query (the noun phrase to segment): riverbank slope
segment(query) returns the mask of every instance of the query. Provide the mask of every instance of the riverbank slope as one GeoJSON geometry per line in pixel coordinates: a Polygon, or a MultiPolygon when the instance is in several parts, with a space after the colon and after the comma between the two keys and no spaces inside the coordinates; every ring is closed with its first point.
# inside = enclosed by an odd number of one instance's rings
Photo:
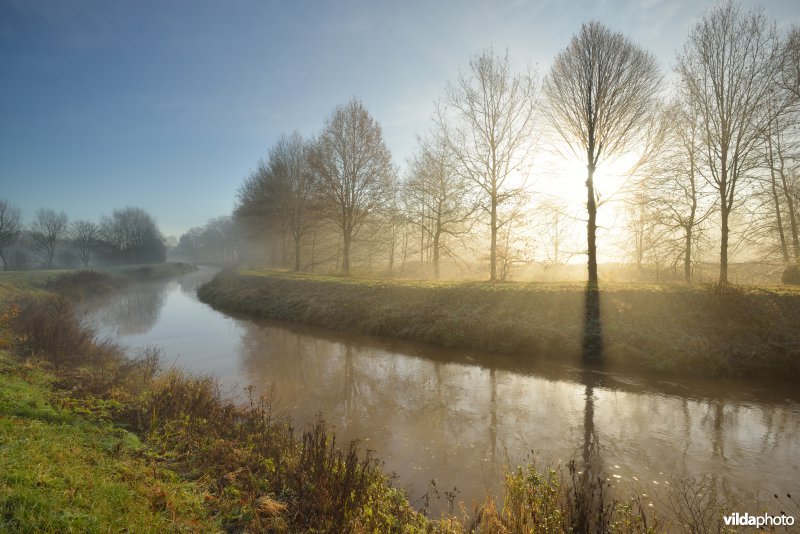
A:
{"type": "MultiPolygon", "coordinates": [[[[519,355],[526,358],[541,357],[575,362],[581,359],[584,326],[586,290],[583,284],[394,281],[328,277],[275,271],[225,270],[197,291],[201,300],[223,311],[285,321],[292,321],[357,333],[395,337],[453,347],[519,355]]],[[[637,368],[677,374],[795,379],[800,376],[800,289],[773,287],[602,284],[599,291],[604,363],[610,366],[637,368]]]]}
{"type": "Polygon", "coordinates": [[[0,271],[0,304],[14,297],[53,294],[57,294],[74,301],[78,301],[89,296],[97,295],[124,288],[132,283],[159,280],[182,275],[197,270],[194,265],[182,262],[167,262],[157,264],[131,265],[85,269],[38,270],[20,271],[0,271]]]}

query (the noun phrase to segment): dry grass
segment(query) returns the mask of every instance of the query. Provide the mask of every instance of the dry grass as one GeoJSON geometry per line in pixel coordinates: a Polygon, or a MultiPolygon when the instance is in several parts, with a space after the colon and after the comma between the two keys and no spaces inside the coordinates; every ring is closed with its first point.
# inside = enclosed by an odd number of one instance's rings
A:
{"type": "MultiPolygon", "coordinates": [[[[226,271],[198,290],[203,301],[226,311],[309,324],[353,332],[410,339],[447,346],[573,361],[580,361],[584,326],[585,287],[577,283],[558,284],[463,282],[416,282],[319,277],[281,272],[226,271]]],[[[794,379],[800,374],[800,291],[790,288],[612,284],[600,286],[600,320],[605,363],[610,366],[642,368],[666,373],[794,379]]]]}

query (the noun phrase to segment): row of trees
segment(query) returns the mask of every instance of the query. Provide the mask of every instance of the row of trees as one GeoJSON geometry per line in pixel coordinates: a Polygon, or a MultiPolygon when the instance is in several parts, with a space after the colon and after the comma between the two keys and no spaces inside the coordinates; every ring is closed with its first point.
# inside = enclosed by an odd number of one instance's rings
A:
{"type": "Polygon", "coordinates": [[[342,273],[350,273],[354,244],[369,264],[381,255],[390,272],[417,250],[439,277],[441,257],[457,258],[487,241],[490,279],[504,278],[513,262],[526,259],[525,247],[514,246],[514,237],[533,233],[551,240],[543,244],[549,257],[563,257],[564,230],[576,220],[544,194],[532,195],[527,178],[537,173],[532,156],[542,138],[566,157],[582,159],[586,167],[586,248],[589,282],[597,283],[597,213],[603,202],[596,179],[598,169],[627,155],[633,160],[625,193],[628,246],[638,266],[651,261],[681,267],[690,282],[700,247],[719,242],[719,282],[728,282],[729,250],[752,244],[765,254],[777,251],[785,264],[796,263],[800,252],[796,209],[800,150],[797,128],[800,99],[800,30],[796,27],[782,38],[760,9],[744,13],[731,2],[707,11],[692,29],[675,65],[675,87],[666,87],[657,60],[624,36],[596,22],[586,23],[560,53],[540,85],[530,70],[513,74],[507,53],[500,57],[490,49],[474,58],[437,104],[430,131],[422,137],[401,181],[377,123],[356,98],[335,110],[317,136],[305,140],[297,133],[282,137],[240,189],[233,217],[253,236],[265,237],[270,260],[300,270],[335,261],[342,273]],[[476,230],[485,227],[485,242],[476,230]]]}
{"type": "Polygon", "coordinates": [[[4,269],[8,269],[11,258],[7,258],[9,249],[16,245],[15,267],[20,268],[28,267],[29,260],[23,250],[30,250],[42,266],[52,268],[58,264],[57,249],[64,248],[60,264],[73,264],[76,257],[85,267],[98,258],[107,263],[144,263],[165,261],[166,250],[163,238],[153,217],[140,208],[131,207],[115,210],[111,216],[103,216],[99,223],[86,220],[77,220],[69,223],[66,213],[42,208],[37,211],[33,220],[27,229],[22,225],[21,210],[4,199],[0,199],[0,258],[3,262],[4,269]]]}
{"type": "Polygon", "coordinates": [[[794,206],[799,199],[798,168],[800,149],[797,127],[800,77],[800,30],[796,26],[781,40],[773,23],[759,10],[743,14],[731,3],[709,12],[694,28],[678,58],[675,70],[679,80],[669,103],[662,105],[654,153],[650,155],[632,189],[630,219],[639,240],[639,256],[655,261],[667,257],[682,258],[685,279],[691,281],[693,260],[699,246],[712,233],[719,241],[719,281],[728,282],[729,251],[747,247],[759,257],[777,257],[786,265],[798,264],[798,224],[794,206]],[[709,223],[716,219],[715,229],[709,223]]]}
{"type": "Polygon", "coordinates": [[[391,162],[390,153],[384,142],[380,126],[368,113],[361,102],[354,98],[346,104],[338,107],[327,120],[321,133],[314,140],[305,140],[297,133],[281,138],[270,151],[269,160],[260,162],[257,170],[248,178],[240,189],[234,214],[252,233],[272,235],[280,241],[282,261],[288,261],[289,251],[293,250],[293,265],[297,271],[303,266],[302,251],[311,234],[312,238],[310,263],[315,263],[317,251],[315,236],[335,228],[338,235],[337,260],[343,274],[350,274],[353,241],[370,222],[386,223],[392,216],[391,207],[397,186],[396,171],[391,162]]]}
{"type": "Polygon", "coordinates": [[[189,261],[224,264],[232,264],[237,262],[239,258],[240,238],[240,232],[234,220],[227,215],[209,220],[203,227],[195,227],[191,228],[179,238],[171,252],[177,258],[189,261]]]}

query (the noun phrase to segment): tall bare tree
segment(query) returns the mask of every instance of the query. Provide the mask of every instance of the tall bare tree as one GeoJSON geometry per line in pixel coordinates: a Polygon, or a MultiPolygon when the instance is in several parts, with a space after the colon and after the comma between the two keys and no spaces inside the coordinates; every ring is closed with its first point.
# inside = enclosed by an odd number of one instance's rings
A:
{"type": "Polygon", "coordinates": [[[277,195],[294,247],[294,270],[298,272],[301,268],[301,248],[304,237],[312,226],[313,222],[311,206],[313,192],[313,175],[309,163],[309,145],[296,130],[291,136],[282,136],[270,152],[270,165],[277,179],[277,195]]]}
{"type": "Polygon", "coordinates": [[[0,257],[3,261],[5,271],[8,267],[4,253],[4,249],[15,242],[19,236],[20,232],[20,220],[21,216],[19,208],[14,206],[4,199],[0,199],[0,257]]]}
{"type": "Polygon", "coordinates": [[[343,246],[341,265],[341,273],[346,275],[350,273],[350,253],[353,240],[369,217],[384,206],[395,177],[395,170],[392,165],[390,152],[383,140],[381,127],[370,115],[358,99],[354,98],[347,103],[337,107],[328,119],[311,152],[311,163],[319,185],[318,189],[321,207],[335,223],[341,233],[343,246]]]}
{"type": "Polygon", "coordinates": [[[31,228],[31,237],[36,251],[41,257],[48,267],[52,267],[57,243],[66,233],[68,225],[68,220],[66,215],[63,211],[58,213],[51,209],[45,209],[41,208],[36,212],[36,216],[31,228]]]}
{"type": "Polygon", "coordinates": [[[584,24],[568,46],[558,54],[544,83],[544,92],[547,102],[545,113],[554,129],[567,144],[574,155],[585,158],[587,166],[587,247],[589,284],[597,285],[597,268],[596,225],[597,201],[594,174],[601,161],[618,156],[636,147],[641,131],[648,126],[647,119],[657,100],[661,82],[661,76],[655,57],[638,47],[620,33],[613,32],[596,21],[584,24]]]}
{"type": "Polygon", "coordinates": [[[91,221],[85,220],[77,220],[70,225],[69,232],[69,236],[78,247],[80,257],[84,267],[88,267],[90,260],[91,252],[100,236],[100,229],[99,225],[91,221]]]}
{"type": "Polygon", "coordinates": [[[760,10],[741,15],[738,6],[730,2],[708,11],[692,29],[683,51],[678,58],[677,69],[683,93],[697,112],[702,125],[704,176],[718,195],[720,218],[720,258],[719,283],[728,283],[728,257],[730,233],[729,222],[731,214],[739,202],[744,183],[760,166],[764,135],[772,119],[768,100],[779,50],[775,28],[760,10]]]}
{"type": "Polygon", "coordinates": [[[779,96],[774,96],[777,92],[770,92],[769,104],[771,107],[770,120],[764,135],[765,142],[764,151],[764,158],[768,171],[769,192],[771,197],[775,222],[778,233],[784,263],[797,262],[800,257],[800,233],[798,229],[798,216],[791,188],[791,178],[798,170],[797,154],[798,148],[794,122],[797,118],[797,112],[793,110],[787,99],[792,97],[781,90],[779,96]],[[788,217],[784,221],[784,209],[788,217]],[[791,238],[791,253],[788,245],[791,238]]]}
{"type": "Polygon", "coordinates": [[[421,230],[430,243],[432,250],[432,259],[434,278],[438,279],[440,275],[440,260],[443,252],[449,252],[447,239],[462,236],[471,230],[474,214],[477,208],[469,184],[461,174],[455,171],[453,157],[442,137],[432,137],[425,139],[419,139],[417,152],[410,162],[410,176],[405,185],[406,209],[411,223],[421,230]]]}
{"type": "Polygon", "coordinates": [[[512,75],[508,53],[500,57],[490,48],[470,60],[468,73],[460,73],[457,82],[447,85],[445,101],[438,107],[437,119],[445,140],[457,163],[454,168],[466,178],[472,181],[482,194],[481,208],[488,215],[490,231],[490,280],[497,280],[497,246],[498,232],[506,222],[499,216],[502,205],[524,194],[528,168],[533,149],[532,137],[536,105],[536,86],[534,74],[530,71],[512,75]]]}

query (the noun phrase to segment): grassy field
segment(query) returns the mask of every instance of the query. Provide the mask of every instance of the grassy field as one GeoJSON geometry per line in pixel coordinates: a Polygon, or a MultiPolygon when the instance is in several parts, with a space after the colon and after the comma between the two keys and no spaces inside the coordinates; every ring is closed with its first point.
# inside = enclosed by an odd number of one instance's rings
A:
{"type": "MultiPolygon", "coordinates": [[[[224,271],[198,291],[201,299],[219,309],[274,319],[299,322],[352,332],[411,339],[445,346],[575,361],[581,358],[585,316],[586,287],[579,283],[517,283],[401,281],[336,278],[272,271],[224,271]]],[[[796,379],[800,374],[800,291],[792,288],[772,287],[605,284],[600,287],[600,315],[604,361],[606,365],[653,370],[666,373],[796,379]]]]}

